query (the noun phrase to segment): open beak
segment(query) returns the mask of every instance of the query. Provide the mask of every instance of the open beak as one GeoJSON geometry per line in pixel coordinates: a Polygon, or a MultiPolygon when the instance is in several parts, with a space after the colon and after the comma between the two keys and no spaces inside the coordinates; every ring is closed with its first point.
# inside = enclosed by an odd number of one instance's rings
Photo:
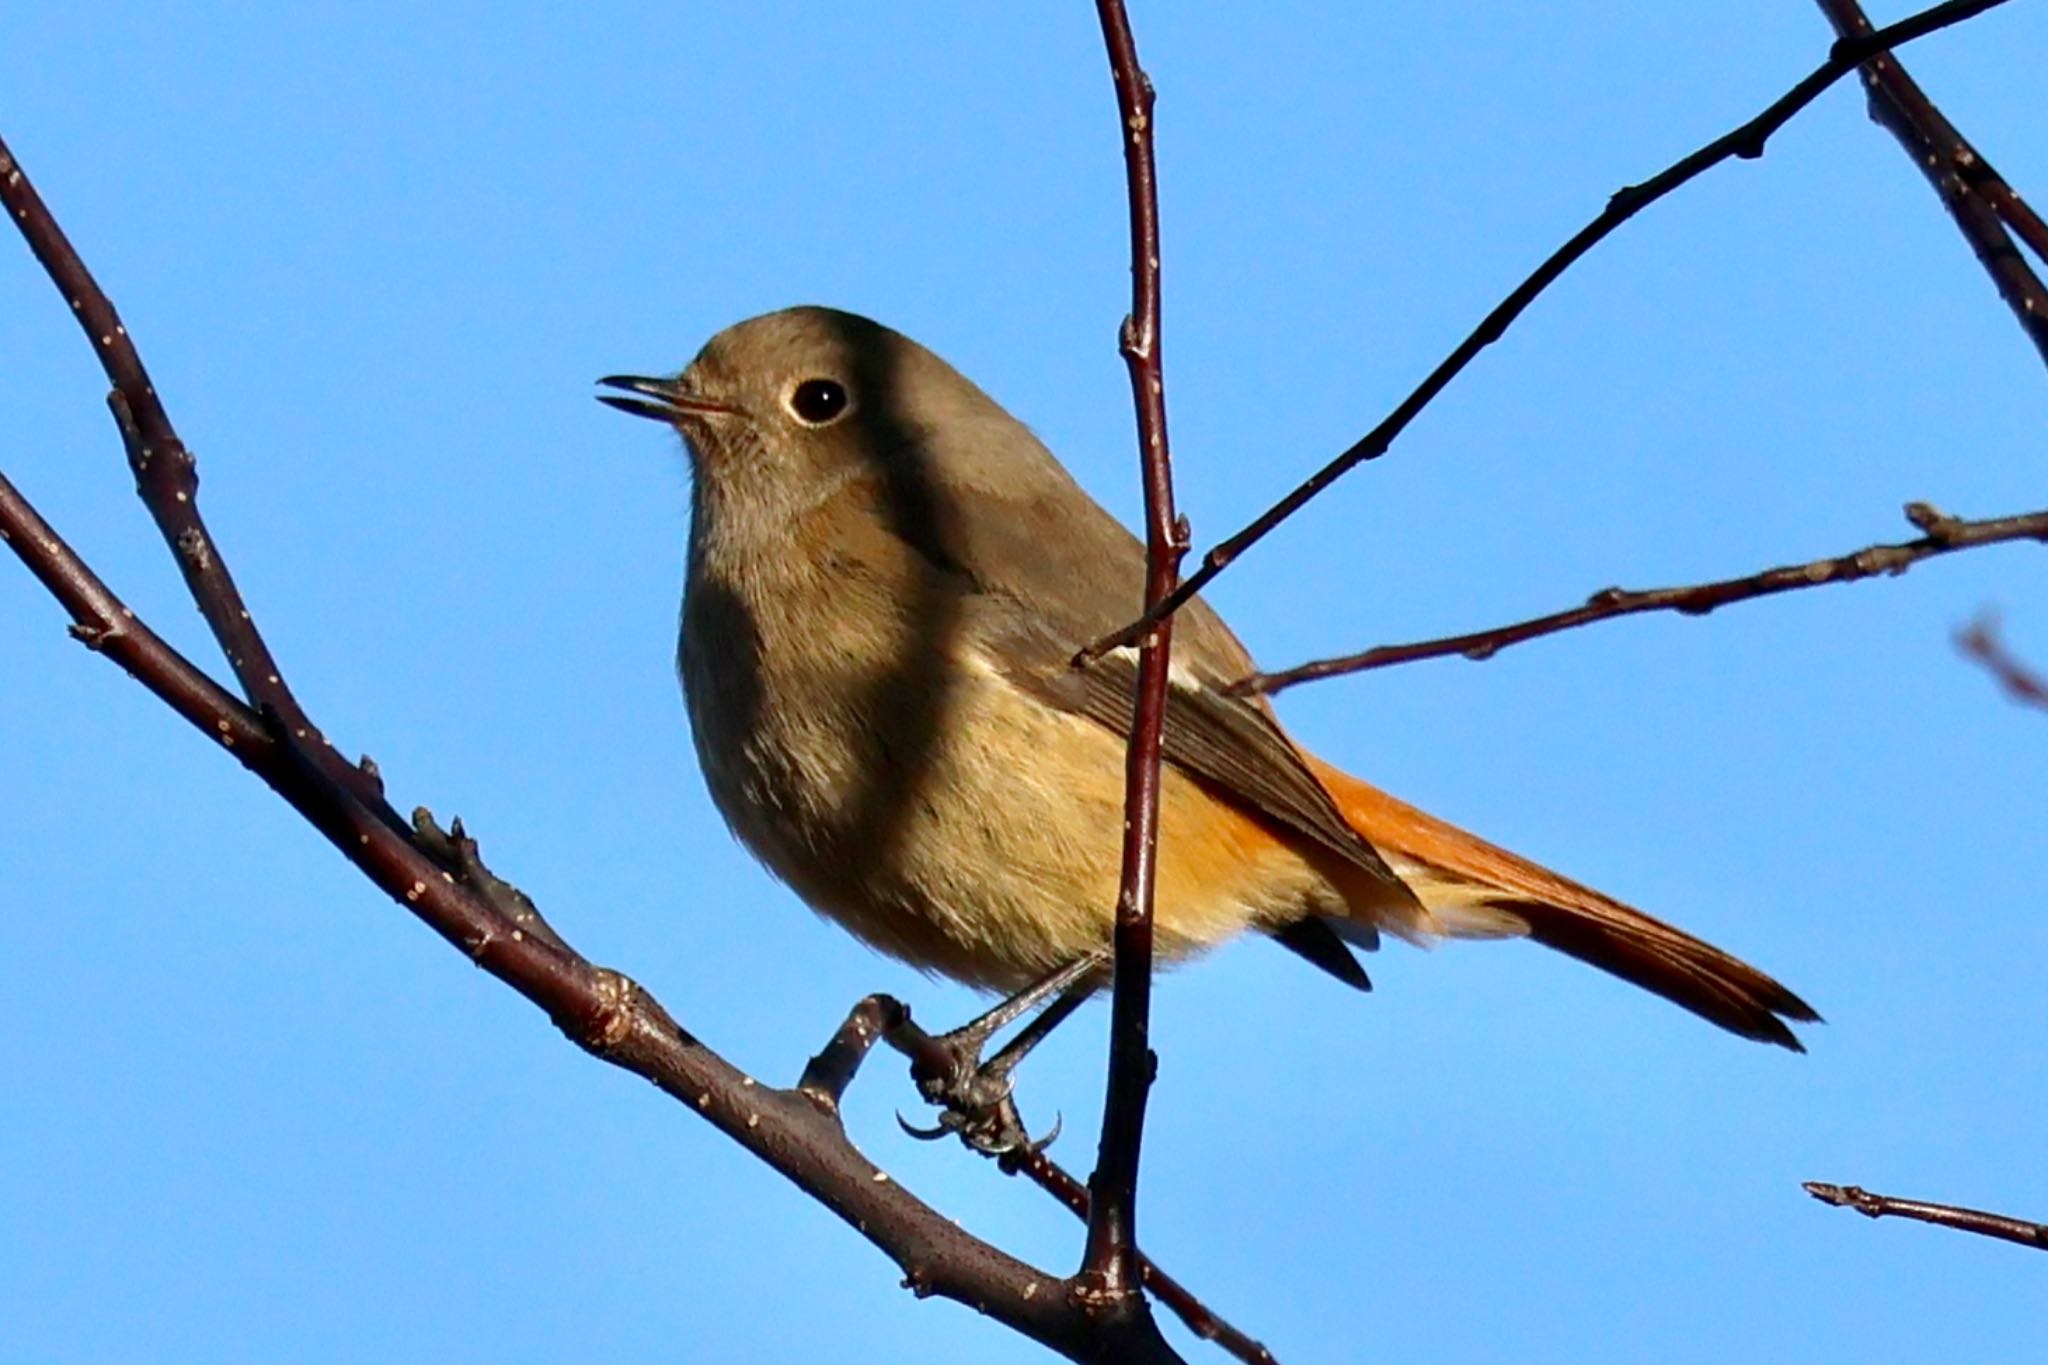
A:
{"type": "Polygon", "coordinates": [[[679,380],[623,375],[606,376],[597,381],[600,385],[623,390],[641,397],[626,397],[609,394],[595,395],[600,402],[626,413],[671,424],[690,416],[712,414],[733,415],[736,409],[698,397],[681,387],[679,380]]]}

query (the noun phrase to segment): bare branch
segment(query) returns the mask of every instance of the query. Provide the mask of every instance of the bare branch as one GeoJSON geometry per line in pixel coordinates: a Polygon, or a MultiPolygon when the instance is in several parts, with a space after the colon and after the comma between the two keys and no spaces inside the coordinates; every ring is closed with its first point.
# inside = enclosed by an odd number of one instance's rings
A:
{"type": "Polygon", "coordinates": [[[142,623],[72,552],[5,476],[0,474],[0,543],[6,544],[72,616],[71,634],[87,647],[111,659],[203,733],[209,734],[249,767],[274,738],[256,714],[142,623]]]}
{"type": "MultiPolygon", "coordinates": [[[[1157,1060],[1148,1044],[1160,772],[1172,628],[1167,618],[1142,638],[1134,720],[1126,760],[1126,800],[1120,888],[1115,920],[1112,1019],[1106,1098],[1096,1170],[1091,1178],[1087,1238],[1078,1282],[1108,1312],[1146,1311],[1138,1284],[1135,1205],[1145,1106],[1157,1060]]],[[[1135,404],[1146,509],[1148,570],[1145,603],[1152,610],[1172,593],[1190,537],[1174,506],[1164,396],[1160,328],[1160,240],[1153,133],[1154,89],[1140,64],[1123,0],[1096,0],[1113,76],[1122,131],[1129,205],[1132,305],[1119,334],[1135,404]]]]}
{"type": "Polygon", "coordinates": [[[1731,158],[1754,159],[1762,155],[1769,137],[1840,78],[1874,55],[1978,15],[2006,0],[1950,0],[1861,38],[1837,40],[1825,62],[1751,120],[1690,154],[1643,183],[1618,190],[1596,217],[1554,252],[1484,317],[1466,338],[1378,425],[1232,536],[1206,551],[1198,567],[1165,599],[1125,627],[1084,647],[1076,660],[1084,663],[1137,640],[1146,631],[1191,599],[1228,566],[1351,468],[1384,455],[1396,438],[1483,349],[1497,341],[1539,295],[1591,249],[1643,209],[1719,163],[1731,158]]]}
{"type": "MultiPolygon", "coordinates": [[[[971,1235],[905,1190],[852,1146],[823,1092],[856,1064],[860,1040],[837,1036],[797,1090],[762,1086],[683,1030],[659,1003],[625,975],[589,962],[560,939],[516,889],[490,875],[461,829],[445,835],[423,811],[417,835],[385,805],[374,767],[345,764],[305,721],[242,607],[218,551],[188,508],[197,482],[193,462],[163,416],[126,335],[113,329],[94,337],[118,384],[114,405],[151,510],[161,513],[156,489],[178,506],[159,516],[194,595],[213,617],[227,604],[240,618],[222,639],[256,706],[243,703],[177,653],[118,599],[5,478],[0,476],[0,537],[72,615],[74,636],[116,662],[275,789],[379,887],[482,967],[538,1005],[580,1048],[649,1080],[812,1196],[896,1261],[914,1293],[953,1298],[1075,1361],[1127,1360],[1165,1365],[1179,1360],[1146,1312],[1105,1313],[1077,1282],[1048,1274],[971,1235]],[[173,525],[198,538],[171,536],[173,525]]],[[[76,309],[118,330],[113,313],[16,164],[0,146],[0,175],[9,209],[76,309]]]]}
{"type": "Polygon", "coordinates": [[[1954,638],[1958,649],[1984,667],[2014,701],[2048,710],[2048,679],[2018,659],[2006,648],[2001,637],[1998,618],[1994,613],[1983,613],[1967,627],[1957,631],[1954,638]]]}
{"type": "MultiPolygon", "coordinates": [[[[1277,1359],[1268,1348],[1229,1323],[1140,1251],[1137,1260],[1143,1285],[1179,1317],[1198,1338],[1212,1342],[1246,1365],[1277,1365],[1277,1359]]],[[[1087,1218],[1088,1194],[1083,1183],[1049,1158],[1041,1145],[1026,1145],[999,1156],[998,1164],[1006,1173],[1023,1175],[1055,1197],[1081,1219],[1087,1218]]]]}
{"type": "Polygon", "coordinates": [[[1483,661],[1511,645],[1616,618],[1665,610],[1701,617],[1726,604],[1826,585],[1901,573],[1923,560],[1984,545],[2025,540],[2048,542],[2048,510],[1985,520],[1953,519],[1927,503],[1908,503],[1904,515],[1926,534],[1909,542],[1872,545],[1847,554],[1696,585],[1637,590],[1609,587],[1595,592],[1582,605],[1498,627],[1410,643],[1383,645],[1360,652],[1252,675],[1233,685],[1241,693],[1274,693],[1298,683],[1452,655],[1483,661]]]}
{"type": "Polygon", "coordinates": [[[76,317],[114,389],[107,401],[119,427],[139,494],[171,550],[189,589],[251,704],[276,717],[328,777],[380,809],[379,817],[398,824],[397,816],[382,804],[376,779],[343,759],[313,726],[282,677],[199,512],[196,463],[174,429],[124,324],[4,142],[0,139],[0,202],[76,317]]]}
{"type": "MultiPolygon", "coordinates": [[[[2039,259],[2048,263],[2048,227],[1946,118],[1892,55],[1878,54],[1860,67],[1873,119],[1889,131],[1936,190],[1959,230],[2044,359],[2048,361],[2048,289],[2013,242],[2009,228],[2026,239],[2039,259]]],[[[1839,36],[1856,39],[1871,34],[1874,27],[1857,0],[1816,0],[1839,36]]]]}
{"type": "Polygon", "coordinates": [[[876,994],[859,1000],[825,1047],[807,1063],[796,1089],[831,1112],[836,1112],[845,1091],[876,1041],[882,1038],[892,1023],[906,1014],[904,1007],[890,996],[876,994]]]}
{"type": "Polygon", "coordinates": [[[1888,1216],[1903,1217],[2048,1250],[2048,1225],[1964,1207],[1918,1201],[1873,1193],[1856,1186],[1845,1186],[1809,1181],[1802,1186],[1815,1199],[1832,1206],[1851,1208],[1873,1219],[1888,1216]]]}
{"type": "MultiPolygon", "coordinates": [[[[502,919],[518,931],[533,935],[554,947],[568,952],[569,946],[543,918],[534,902],[520,889],[496,877],[482,861],[476,840],[468,835],[460,818],[454,819],[446,832],[424,806],[413,811],[412,825],[414,842],[465,886],[483,898],[502,919]]],[[[371,775],[375,776],[374,764],[369,764],[371,775]]]]}

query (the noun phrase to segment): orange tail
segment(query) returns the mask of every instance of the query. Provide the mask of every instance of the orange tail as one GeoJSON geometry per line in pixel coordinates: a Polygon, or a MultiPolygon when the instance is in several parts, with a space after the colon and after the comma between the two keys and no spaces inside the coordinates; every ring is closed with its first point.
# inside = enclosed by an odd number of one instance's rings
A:
{"type": "MultiPolygon", "coordinates": [[[[1524,935],[1656,993],[1738,1035],[1804,1051],[1785,1021],[1818,1022],[1819,1014],[1777,980],[1701,940],[1435,818],[1309,755],[1305,757],[1348,821],[1412,888],[1430,917],[1417,926],[1425,932],[1459,936],[1524,935]]],[[[1385,927],[1384,910],[1360,905],[1357,916],[1385,927]]]]}

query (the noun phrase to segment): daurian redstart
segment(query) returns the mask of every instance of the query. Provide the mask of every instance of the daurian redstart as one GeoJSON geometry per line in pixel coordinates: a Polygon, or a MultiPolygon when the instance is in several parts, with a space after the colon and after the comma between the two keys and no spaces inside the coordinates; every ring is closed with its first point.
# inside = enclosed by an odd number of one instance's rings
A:
{"type": "MultiPolygon", "coordinates": [[[[844,312],[802,306],[744,321],[715,336],[676,378],[610,377],[605,402],[678,428],[695,467],[679,663],[698,754],[713,798],[738,837],[808,903],[882,951],[975,985],[1012,991],[1106,948],[1116,900],[1126,744],[1137,664],[1128,649],[1076,667],[1075,652],[1139,613],[1145,564],[1143,546],[1084,491],[1028,429],[939,357],[889,328],[844,312]]],[[[1177,615],[1166,731],[1154,934],[1160,960],[1186,959],[1246,929],[1262,931],[1345,981],[1367,984],[1347,945],[1372,946],[1382,929],[1408,939],[1529,937],[1649,989],[1740,1035],[1799,1049],[1786,1020],[1815,1021],[1814,1011],[1778,981],[1706,943],[1416,809],[1314,758],[1285,734],[1266,700],[1227,691],[1254,663],[1218,615],[1197,598],[1177,615]]]]}

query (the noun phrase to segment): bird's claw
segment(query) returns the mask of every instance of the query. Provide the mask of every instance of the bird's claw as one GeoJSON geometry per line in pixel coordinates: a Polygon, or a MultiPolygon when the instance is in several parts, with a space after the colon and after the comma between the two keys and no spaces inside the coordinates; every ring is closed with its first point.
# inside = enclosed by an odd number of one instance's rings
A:
{"type": "Polygon", "coordinates": [[[932,1141],[945,1137],[950,1130],[944,1122],[928,1127],[921,1127],[912,1123],[898,1110],[895,1115],[900,1128],[909,1136],[921,1141],[932,1141]]]}
{"type": "Polygon", "coordinates": [[[989,1065],[955,1051],[945,1066],[915,1070],[919,1093],[939,1110],[932,1136],[954,1133],[970,1148],[987,1156],[999,1156],[1034,1146],[1012,1098],[1013,1084],[1010,1067],[999,1063],[989,1065]]]}
{"type": "Polygon", "coordinates": [[[956,1135],[971,1149],[987,1156],[1016,1158],[1035,1156],[1060,1136],[1063,1120],[1057,1116],[1051,1130],[1040,1139],[1031,1138],[1012,1100],[1006,1095],[992,1107],[971,1110],[963,1107],[946,1107],[939,1113],[937,1123],[927,1129],[914,1125],[898,1113],[898,1123],[908,1135],[923,1141],[935,1140],[950,1134],[956,1135]]]}
{"type": "Polygon", "coordinates": [[[1010,1157],[1014,1159],[1026,1159],[1037,1156],[1051,1146],[1059,1137],[1063,1129],[1063,1114],[1056,1112],[1054,1123],[1044,1136],[1032,1140],[1023,1128],[1020,1115],[1018,1121],[1018,1132],[1020,1140],[1002,1152],[991,1152],[990,1155],[1010,1157]]]}
{"type": "MultiPolygon", "coordinates": [[[[992,1029],[1006,1023],[1014,1001],[965,1026],[935,1038],[917,1026],[906,1012],[887,1026],[883,1037],[911,1058],[911,1074],[921,1096],[938,1110],[935,1127],[920,1128],[898,1114],[898,1122],[909,1136],[932,1141],[948,1133],[956,1135],[970,1148],[985,1155],[1013,1160],[1038,1154],[1060,1134],[1059,1120],[1045,1137],[1033,1140],[1013,1101],[1014,1069],[1042,1034],[1047,1020],[1055,1024],[1073,1005],[1055,1005],[1058,1014],[1044,1015],[987,1061],[982,1054],[992,1029]]],[[[1072,982],[1049,978],[1051,989],[1065,989],[1072,982]]]]}

